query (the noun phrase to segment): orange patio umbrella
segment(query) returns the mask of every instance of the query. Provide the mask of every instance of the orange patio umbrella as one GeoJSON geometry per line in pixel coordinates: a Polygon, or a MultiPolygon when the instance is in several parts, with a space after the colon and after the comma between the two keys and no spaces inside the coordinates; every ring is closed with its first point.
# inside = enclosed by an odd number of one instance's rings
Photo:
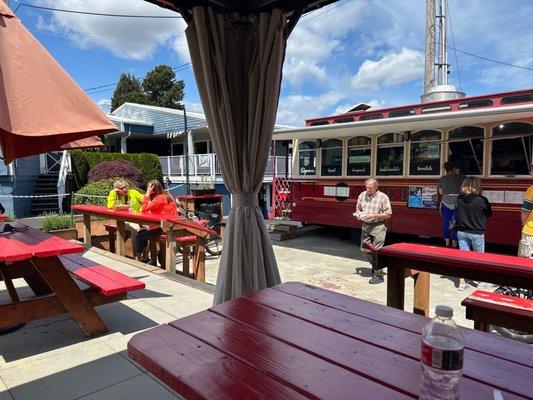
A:
{"type": "MultiPolygon", "coordinates": [[[[5,164],[9,163],[16,158],[72,147],[65,144],[83,139],[82,147],[97,147],[102,145],[98,138],[88,139],[95,136],[117,131],[117,128],[22,24],[4,3],[0,0],[0,143],[5,164]]],[[[74,147],[80,147],[78,142],[74,147]]]]}

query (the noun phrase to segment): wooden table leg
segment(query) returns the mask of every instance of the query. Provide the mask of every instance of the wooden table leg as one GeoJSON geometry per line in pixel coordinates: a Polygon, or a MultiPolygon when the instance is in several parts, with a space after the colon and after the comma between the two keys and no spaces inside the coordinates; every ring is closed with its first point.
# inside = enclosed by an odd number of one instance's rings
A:
{"type": "Polygon", "coordinates": [[[189,277],[190,273],[190,246],[181,246],[182,251],[183,263],[183,275],[189,277]]]}
{"type": "Polygon", "coordinates": [[[73,319],[77,322],[88,337],[107,332],[107,328],[85,295],[76,284],[62,264],[57,256],[47,258],[33,258],[33,262],[39,272],[50,287],[54,292],[58,299],[73,319]]]}
{"type": "Polygon", "coordinates": [[[90,215],[86,214],[83,215],[84,233],[84,244],[89,245],[89,247],[92,243],[91,242],[92,239],[91,236],[91,219],[90,215]]]}
{"type": "Polygon", "coordinates": [[[413,275],[414,283],[414,290],[413,309],[413,313],[423,315],[429,318],[429,307],[430,285],[430,274],[426,272],[420,271],[416,271],[417,273],[413,275]]]}
{"type": "Polygon", "coordinates": [[[404,268],[395,266],[389,266],[388,270],[387,283],[387,306],[397,308],[403,310],[404,308],[404,299],[405,277],[405,272],[404,268]]]}
{"type": "Polygon", "coordinates": [[[125,250],[126,232],[125,221],[123,221],[117,220],[117,225],[116,246],[116,254],[122,256],[126,255],[125,254],[125,250]]]}
{"type": "Polygon", "coordinates": [[[9,266],[3,263],[0,263],[0,274],[1,274],[9,295],[11,299],[12,303],[16,303],[20,302],[20,300],[12,281],[12,278],[10,273],[9,268],[13,268],[13,265],[9,266]]]}
{"type": "Polygon", "coordinates": [[[169,229],[166,236],[165,249],[165,269],[170,272],[175,273],[176,271],[176,240],[175,233],[173,229],[169,229]]]}
{"type": "Polygon", "coordinates": [[[206,242],[204,237],[196,236],[195,252],[194,261],[194,275],[195,279],[201,282],[205,282],[205,246],[206,242]]]}

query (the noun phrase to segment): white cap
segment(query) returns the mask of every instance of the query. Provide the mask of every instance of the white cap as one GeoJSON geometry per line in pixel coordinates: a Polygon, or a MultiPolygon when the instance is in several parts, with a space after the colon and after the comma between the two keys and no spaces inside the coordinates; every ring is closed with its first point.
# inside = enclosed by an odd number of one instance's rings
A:
{"type": "Polygon", "coordinates": [[[453,317],[453,310],[451,307],[443,305],[437,305],[435,311],[436,315],[440,317],[445,317],[449,318],[453,317]]]}

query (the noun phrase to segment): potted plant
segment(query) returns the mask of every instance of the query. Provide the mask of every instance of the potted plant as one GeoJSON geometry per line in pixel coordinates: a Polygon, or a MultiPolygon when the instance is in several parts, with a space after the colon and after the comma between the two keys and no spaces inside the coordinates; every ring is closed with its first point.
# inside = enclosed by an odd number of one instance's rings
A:
{"type": "Polygon", "coordinates": [[[76,239],[77,241],[77,229],[74,227],[72,227],[70,215],[58,214],[50,214],[43,217],[42,222],[42,229],[47,232],[51,234],[62,238],[67,240],[76,239]]]}

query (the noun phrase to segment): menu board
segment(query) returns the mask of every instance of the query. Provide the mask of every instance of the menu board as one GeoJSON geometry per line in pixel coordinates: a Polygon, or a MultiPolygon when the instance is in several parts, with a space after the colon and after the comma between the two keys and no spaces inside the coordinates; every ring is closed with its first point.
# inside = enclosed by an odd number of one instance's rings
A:
{"type": "Polygon", "coordinates": [[[504,203],[505,201],[505,193],[504,191],[496,190],[482,190],[482,195],[486,197],[489,202],[489,203],[493,204],[498,203],[504,203]]]}
{"type": "Polygon", "coordinates": [[[417,208],[423,208],[434,209],[438,208],[437,186],[410,186],[409,189],[408,203],[408,207],[417,208]]]}
{"type": "Polygon", "coordinates": [[[522,204],[525,193],[526,192],[514,191],[505,191],[505,203],[508,204],[522,204]]]}

